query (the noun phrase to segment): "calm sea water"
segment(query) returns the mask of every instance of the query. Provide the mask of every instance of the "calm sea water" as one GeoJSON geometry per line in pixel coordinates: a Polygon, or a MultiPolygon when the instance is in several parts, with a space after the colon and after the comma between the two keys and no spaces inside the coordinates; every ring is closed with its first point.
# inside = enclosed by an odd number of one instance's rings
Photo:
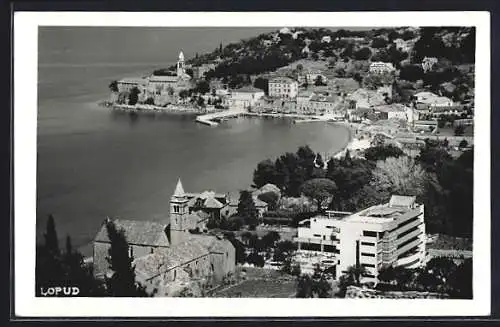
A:
{"type": "MultiPolygon", "coordinates": [[[[162,31],[147,29],[46,28],[40,31],[37,190],[37,238],[41,240],[47,215],[53,213],[61,241],[68,233],[76,246],[83,246],[91,241],[105,216],[161,221],[168,219],[169,200],[179,176],[188,192],[212,189],[218,192],[231,192],[246,188],[251,184],[253,170],[258,162],[267,158],[273,158],[286,151],[295,151],[298,146],[309,144],[316,152],[339,150],[348,141],[348,132],[342,127],[321,123],[291,125],[289,121],[276,119],[242,118],[231,120],[215,128],[197,124],[190,117],[172,116],[131,118],[127,115],[113,114],[106,109],[96,106],[96,102],[108,96],[107,86],[111,80],[126,76],[140,75],[175,61],[179,48],[186,49],[187,56],[212,49],[221,41],[228,42],[262,33],[266,29],[242,29],[182,30],[162,31]],[[147,51],[148,47],[164,49],[161,55],[147,51]],[[140,44],[133,46],[122,43],[135,38],[140,44]],[[170,39],[168,48],[164,43],[170,39]]],[[[86,245],[82,250],[87,255],[89,249],[86,245]]]]}

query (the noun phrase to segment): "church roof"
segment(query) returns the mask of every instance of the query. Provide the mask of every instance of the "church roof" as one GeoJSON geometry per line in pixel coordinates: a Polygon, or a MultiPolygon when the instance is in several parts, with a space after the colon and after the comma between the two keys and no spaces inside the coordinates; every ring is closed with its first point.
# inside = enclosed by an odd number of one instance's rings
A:
{"type": "Polygon", "coordinates": [[[210,253],[223,253],[230,249],[232,245],[228,240],[220,239],[214,236],[202,235],[190,235],[187,240],[171,248],[163,248],[155,250],[152,254],[137,258],[134,262],[136,273],[138,277],[146,280],[193,260],[204,256],[210,253]]]}
{"type": "Polygon", "coordinates": [[[214,197],[210,197],[205,200],[204,205],[205,208],[215,209],[219,209],[223,207],[224,207],[224,205],[216,199],[214,197]]]}
{"type": "Polygon", "coordinates": [[[173,196],[178,197],[183,197],[185,194],[182,183],[180,179],[179,177],[173,196]]]}
{"type": "MultiPolygon", "coordinates": [[[[127,220],[115,219],[115,224],[118,229],[123,229],[128,243],[131,244],[149,246],[169,246],[168,238],[165,232],[166,225],[158,222],[150,221],[127,220]]],[[[94,239],[95,242],[101,242],[108,243],[110,242],[107,231],[106,224],[102,224],[101,228],[94,239]]]]}

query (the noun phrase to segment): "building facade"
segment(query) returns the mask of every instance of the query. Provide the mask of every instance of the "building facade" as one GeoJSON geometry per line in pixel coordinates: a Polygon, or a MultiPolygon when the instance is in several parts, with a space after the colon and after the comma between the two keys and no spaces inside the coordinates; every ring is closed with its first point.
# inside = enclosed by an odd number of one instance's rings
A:
{"type": "Polygon", "coordinates": [[[297,97],[298,91],[298,82],[288,77],[277,77],[269,81],[269,96],[273,97],[293,99],[297,97]]]}
{"type": "Polygon", "coordinates": [[[265,96],[265,94],[263,90],[252,87],[242,87],[242,88],[231,90],[230,95],[228,102],[230,107],[243,108],[249,108],[255,106],[257,101],[265,96]]]}
{"type": "MultiPolygon", "coordinates": [[[[170,214],[169,221],[164,223],[143,221],[119,220],[114,221],[118,229],[122,229],[129,244],[129,255],[133,260],[137,281],[151,291],[156,290],[156,296],[169,296],[192,283],[220,282],[227,276],[235,272],[235,249],[231,242],[221,237],[199,233],[205,226],[204,221],[200,221],[199,216],[190,211],[190,199],[184,190],[180,179],[170,200],[170,214]],[[198,231],[194,234],[192,229],[198,227],[198,231]]],[[[111,243],[107,234],[106,224],[103,224],[96,237],[93,244],[93,252],[94,275],[99,278],[112,275],[107,258],[111,243]]]]}
{"type": "Polygon", "coordinates": [[[416,203],[415,197],[393,195],[388,203],[370,207],[354,214],[342,212],[329,212],[324,216],[319,216],[304,220],[299,223],[298,234],[295,240],[298,244],[299,251],[324,254],[329,258],[327,266],[334,267],[337,279],[351,266],[361,265],[366,269],[366,273],[363,277],[363,282],[370,282],[377,283],[377,277],[380,269],[389,266],[398,266],[413,268],[423,265],[425,261],[425,239],[424,206],[416,203]]]}

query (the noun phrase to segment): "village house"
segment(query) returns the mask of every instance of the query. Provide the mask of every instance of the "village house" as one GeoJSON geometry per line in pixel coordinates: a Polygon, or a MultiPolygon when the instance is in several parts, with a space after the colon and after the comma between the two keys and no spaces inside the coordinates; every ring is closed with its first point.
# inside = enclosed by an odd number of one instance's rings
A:
{"type": "Polygon", "coordinates": [[[416,203],[416,197],[410,196],[392,195],[388,203],[373,206],[356,213],[328,211],[324,214],[300,221],[298,228],[298,236],[293,240],[298,244],[298,254],[321,255],[328,256],[328,260],[322,260],[321,265],[332,268],[336,279],[343,275],[350,266],[363,266],[367,272],[361,277],[364,282],[377,283],[379,270],[384,267],[392,266],[396,267],[415,268],[425,264],[425,239],[424,206],[416,203]]]}
{"type": "Polygon", "coordinates": [[[234,89],[230,91],[230,95],[228,101],[229,107],[242,108],[249,108],[255,106],[257,101],[265,96],[265,94],[263,90],[255,88],[256,87],[247,86],[238,89],[234,89]]]}
{"type": "MultiPolygon", "coordinates": [[[[203,229],[203,222],[199,223],[197,216],[190,213],[189,206],[190,201],[183,189],[180,179],[170,200],[170,216],[168,221],[160,222],[123,220],[119,219],[114,220],[116,227],[123,230],[129,244],[129,254],[133,259],[137,281],[151,291],[156,288],[156,296],[168,296],[193,282],[205,283],[209,282],[218,283],[235,271],[235,248],[228,240],[214,236],[204,234],[192,233],[193,228],[203,229]]],[[[110,277],[112,272],[106,259],[111,245],[104,222],[93,242],[93,252],[94,274],[97,278],[110,277]]]]}
{"type": "Polygon", "coordinates": [[[296,97],[298,93],[298,82],[288,77],[277,77],[270,80],[268,84],[269,88],[269,96],[272,97],[284,98],[288,98],[292,99],[296,97]]]}
{"type": "Polygon", "coordinates": [[[439,96],[431,92],[427,91],[422,91],[424,92],[419,92],[413,95],[414,100],[415,98],[416,104],[421,104],[430,108],[437,107],[450,107],[454,105],[454,103],[450,98],[442,96],[439,96]]]}
{"type": "Polygon", "coordinates": [[[431,71],[434,66],[434,65],[438,63],[438,59],[434,57],[424,57],[422,61],[422,67],[425,73],[426,72],[431,71]]]}
{"type": "Polygon", "coordinates": [[[412,128],[414,132],[429,132],[433,133],[437,131],[438,125],[438,121],[436,120],[417,120],[412,123],[412,128]]]}
{"type": "Polygon", "coordinates": [[[411,123],[415,120],[418,120],[418,112],[409,107],[402,104],[396,103],[388,104],[374,107],[374,112],[380,114],[382,119],[392,119],[403,120],[411,123]]]}
{"type": "Polygon", "coordinates": [[[412,45],[410,44],[411,43],[400,38],[397,39],[393,40],[393,42],[396,46],[397,49],[404,52],[410,52],[412,48],[412,45]]]}
{"type": "Polygon", "coordinates": [[[347,101],[351,101],[351,105],[349,109],[371,108],[375,106],[386,105],[385,97],[381,94],[375,91],[361,88],[355,91],[346,97],[347,101]]]}
{"type": "Polygon", "coordinates": [[[371,73],[375,73],[379,74],[384,73],[391,73],[395,71],[395,69],[392,63],[384,62],[373,62],[370,64],[369,71],[371,73]]]}
{"type": "Polygon", "coordinates": [[[331,36],[323,36],[321,40],[322,43],[330,43],[331,41],[331,36]]]}

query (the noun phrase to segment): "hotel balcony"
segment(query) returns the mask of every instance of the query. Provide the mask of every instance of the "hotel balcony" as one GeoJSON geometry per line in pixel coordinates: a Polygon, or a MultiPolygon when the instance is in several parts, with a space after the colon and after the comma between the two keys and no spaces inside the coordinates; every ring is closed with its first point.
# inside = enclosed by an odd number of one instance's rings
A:
{"type": "Polygon", "coordinates": [[[293,241],[297,243],[304,243],[315,244],[322,245],[320,244],[326,245],[335,246],[341,243],[339,239],[327,239],[325,240],[321,238],[313,237],[309,238],[303,237],[296,237],[292,239],[294,240],[293,241]]]}
{"type": "Polygon", "coordinates": [[[410,269],[418,267],[421,263],[422,255],[420,252],[417,251],[407,256],[401,258],[396,261],[396,266],[401,266],[405,268],[409,268],[410,269]]]}

